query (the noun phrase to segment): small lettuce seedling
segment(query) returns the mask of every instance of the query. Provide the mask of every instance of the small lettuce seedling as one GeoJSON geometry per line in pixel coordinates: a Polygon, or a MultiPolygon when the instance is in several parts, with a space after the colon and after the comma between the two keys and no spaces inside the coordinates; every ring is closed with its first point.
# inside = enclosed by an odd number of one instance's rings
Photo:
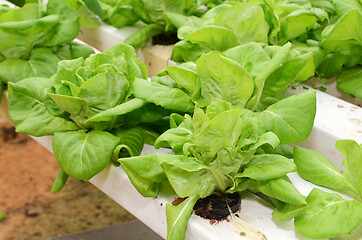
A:
{"type": "Polygon", "coordinates": [[[306,204],[305,199],[290,182],[286,174],[296,170],[295,164],[289,159],[281,155],[264,153],[262,149],[263,145],[269,145],[276,149],[282,140],[285,143],[291,143],[294,137],[299,138],[301,128],[304,132],[310,131],[309,125],[313,125],[315,97],[315,92],[308,92],[279,101],[262,112],[253,112],[244,108],[237,107],[225,101],[216,101],[208,105],[204,111],[196,106],[193,116],[188,115],[182,116],[175,114],[171,115],[172,128],[163,133],[155,142],[155,147],[171,147],[176,155],[159,154],[125,158],[119,160],[134,186],[145,197],[156,197],[162,184],[169,183],[179,197],[188,197],[183,203],[177,206],[167,205],[168,229],[168,239],[183,239],[188,219],[197,200],[213,194],[240,192],[247,190],[263,193],[280,201],[296,205],[306,204]],[[311,118],[295,112],[292,120],[280,113],[284,111],[287,105],[296,110],[305,105],[312,109],[308,113],[311,118]],[[285,123],[291,127],[290,131],[285,131],[285,123]],[[310,120],[305,123],[305,117],[310,120]],[[297,114],[300,118],[294,118],[297,114]]]}
{"type": "Polygon", "coordinates": [[[313,189],[306,199],[307,205],[305,206],[286,204],[277,204],[273,216],[280,221],[288,221],[295,217],[294,223],[296,230],[302,235],[311,238],[329,238],[349,233],[356,228],[362,223],[362,175],[361,171],[362,163],[362,146],[352,140],[339,140],[335,145],[344,155],[343,165],[345,169],[343,173],[328,159],[320,153],[300,147],[294,147],[294,161],[297,166],[297,172],[302,178],[315,184],[321,186],[343,193],[350,195],[352,194],[356,200],[345,200],[336,194],[328,193],[318,189],[313,189]]]}

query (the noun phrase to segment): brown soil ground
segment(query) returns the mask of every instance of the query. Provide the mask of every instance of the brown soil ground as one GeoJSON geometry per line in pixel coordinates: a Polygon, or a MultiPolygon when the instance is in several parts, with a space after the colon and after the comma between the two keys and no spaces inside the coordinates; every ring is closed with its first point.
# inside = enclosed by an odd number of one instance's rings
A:
{"type": "Polygon", "coordinates": [[[56,194],[51,194],[50,189],[57,172],[58,167],[54,156],[27,135],[14,133],[13,126],[0,118],[0,211],[5,211],[7,215],[4,220],[0,222],[0,239],[7,240],[43,239],[107,226],[136,219],[99,190],[89,183],[73,179],[69,179],[63,190],[56,194]]]}

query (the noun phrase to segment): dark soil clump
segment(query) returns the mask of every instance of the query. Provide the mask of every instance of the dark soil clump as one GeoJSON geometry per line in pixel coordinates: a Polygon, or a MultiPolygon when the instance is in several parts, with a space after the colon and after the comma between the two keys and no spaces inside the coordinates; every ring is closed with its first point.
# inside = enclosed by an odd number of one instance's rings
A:
{"type": "Polygon", "coordinates": [[[177,36],[177,33],[175,32],[165,32],[167,33],[163,33],[153,36],[152,41],[152,45],[172,45],[180,41],[177,36]]]}
{"type": "Polygon", "coordinates": [[[225,220],[229,215],[228,205],[233,213],[239,210],[241,197],[239,193],[232,193],[234,194],[222,195],[221,196],[215,195],[211,195],[203,199],[199,199],[194,208],[195,214],[207,219],[216,220],[225,220]]]}

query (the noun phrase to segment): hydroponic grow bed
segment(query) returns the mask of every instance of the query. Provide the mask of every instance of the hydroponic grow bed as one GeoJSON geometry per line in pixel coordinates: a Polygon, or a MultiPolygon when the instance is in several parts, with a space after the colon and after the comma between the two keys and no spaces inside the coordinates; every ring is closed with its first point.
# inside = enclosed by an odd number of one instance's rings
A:
{"type": "MultiPolygon", "coordinates": [[[[329,157],[338,168],[342,169],[341,162],[342,156],[334,147],[336,141],[340,139],[351,139],[362,143],[362,109],[356,106],[321,92],[317,92],[317,114],[312,132],[308,140],[300,144],[300,145],[320,152],[329,157]]],[[[167,189],[162,190],[159,198],[143,198],[136,190],[121,167],[109,166],[89,181],[142,221],[161,236],[166,238],[166,223],[165,204],[173,201],[177,196],[168,193],[167,189]]],[[[251,224],[263,233],[267,239],[306,239],[297,234],[292,222],[284,223],[278,223],[271,217],[272,206],[254,194],[245,194],[242,199],[240,217],[251,224]]],[[[197,216],[192,215],[187,228],[186,239],[246,239],[233,231],[233,226],[231,222],[225,221],[214,224],[197,216]]],[[[120,34],[115,30],[109,27],[103,27],[98,29],[92,29],[93,33],[87,36],[84,30],[85,41],[99,49],[103,49],[118,42],[122,42],[126,36],[121,32],[121,38],[111,37],[120,34]],[[99,36],[100,40],[94,41],[99,36]],[[105,31],[98,34],[97,31],[105,31]]],[[[302,194],[306,195],[316,186],[303,180],[296,174],[289,174],[290,179],[302,194]]],[[[351,234],[333,239],[361,239],[361,226],[351,234]]],[[[51,152],[51,137],[34,138],[51,152]]],[[[8,103],[5,93],[0,103],[2,117],[6,117],[8,103]]],[[[170,152],[166,149],[156,150],[151,146],[146,145],[141,154],[151,154],[157,152],[170,152]]],[[[293,95],[306,90],[300,87],[299,89],[289,89],[288,94],[293,95]]],[[[135,29],[125,30],[130,34],[135,29]]],[[[152,64],[152,68],[157,66],[152,64]]]]}

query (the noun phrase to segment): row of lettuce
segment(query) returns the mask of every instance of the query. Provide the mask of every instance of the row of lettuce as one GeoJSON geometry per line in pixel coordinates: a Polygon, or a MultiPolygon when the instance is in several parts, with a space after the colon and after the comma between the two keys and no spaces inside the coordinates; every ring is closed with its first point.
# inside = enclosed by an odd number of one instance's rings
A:
{"type": "MultiPolygon", "coordinates": [[[[337,88],[362,100],[362,65],[362,5],[360,1],[352,0],[275,0],[271,1],[257,0],[222,1],[218,0],[180,0],[176,1],[166,0],[130,0],[126,1],[110,0],[100,0],[98,5],[87,3],[92,1],[82,0],[105,22],[119,28],[141,22],[146,25],[125,41],[137,49],[149,41],[154,36],[160,34],[177,34],[178,40],[172,54],[172,60],[179,62],[196,61],[201,54],[210,51],[222,51],[252,42],[281,46],[291,41],[293,50],[300,55],[308,54],[311,59],[309,64],[310,70],[323,83],[327,83],[327,79],[337,75],[337,88]]],[[[247,54],[253,55],[253,51],[247,54]]],[[[262,60],[259,64],[263,64],[262,60]]]]}
{"type": "MultiPolygon", "coordinates": [[[[144,197],[157,197],[162,186],[170,186],[178,196],[188,198],[178,206],[167,205],[168,239],[183,239],[188,219],[197,200],[215,193],[228,193],[248,191],[260,192],[270,197],[275,205],[274,218],[280,221],[289,221],[294,218],[295,227],[301,235],[311,238],[324,238],[347,234],[362,223],[362,175],[359,170],[362,164],[362,147],[353,141],[343,140],[337,143],[337,147],[345,156],[344,164],[345,170],[342,174],[329,160],[319,154],[303,148],[292,149],[289,144],[304,141],[312,130],[316,107],[316,97],[313,91],[282,99],[288,84],[309,78],[315,71],[315,53],[297,51],[295,43],[287,42],[280,46],[266,44],[255,39],[243,44],[238,40],[243,34],[236,36],[243,28],[234,20],[227,26],[227,12],[247,10],[254,24],[259,24],[252,15],[264,4],[223,3],[204,14],[201,21],[218,22],[222,26],[197,25],[180,27],[184,35],[200,31],[227,31],[231,34],[220,43],[216,37],[210,38],[217,46],[229,46],[222,49],[204,48],[210,43],[203,39],[196,48],[191,47],[188,56],[194,56],[193,60],[176,66],[168,67],[148,81],[147,68],[137,57],[134,48],[126,44],[115,45],[102,53],[87,57],[93,52],[89,47],[71,42],[79,31],[79,13],[62,0],[50,0],[45,8],[32,2],[19,9],[0,8],[0,34],[7,34],[1,49],[0,75],[2,82],[7,84],[10,101],[9,114],[18,131],[35,136],[53,135],[53,150],[59,165],[59,171],[52,188],[52,193],[61,190],[69,176],[83,180],[88,180],[111,164],[121,164],[135,187],[144,197]],[[293,186],[286,174],[297,170],[304,179],[351,196],[354,200],[344,200],[340,196],[315,189],[306,198],[293,186]],[[175,155],[162,154],[139,156],[144,144],[172,148],[175,155]],[[237,38],[236,46],[227,43],[237,38]]],[[[197,21],[198,17],[187,17],[173,13],[174,19],[180,18],[183,23],[197,21]]],[[[184,44],[196,44],[185,38],[184,44]]],[[[176,44],[179,53],[186,52],[176,44]]],[[[233,20],[238,15],[230,15],[233,20]]]]}
{"type": "MultiPolygon", "coordinates": [[[[213,51],[224,51],[249,44],[258,43],[270,49],[291,42],[292,54],[302,59],[296,60],[289,65],[304,65],[308,70],[305,75],[298,75],[293,79],[286,80],[284,76],[275,80],[280,84],[287,85],[297,81],[305,81],[311,76],[316,76],[323,83],[327,83],[327,79],[337,75],[337,88],[355,97],[362,99],[361,61],[362,57],[362,5],[360,1],[350,0],[337,1],[331,0],[280,0],[268,1],[264,0],[242,1],[198,0],[159,0],[155,1],[135,0],[120,1],[116,0],[66,0],[50,1],[46,8],[30,0],[17,14],[7,13],[10,9],[2,6],[0,10],[1,15],[0,28],[2,36],[0,61],[10,58],[7,62],[0,65],[0,80],[5,83],[11,79],[21,79],[29,73],[48,77],[50,72],[54,73],[57,61],[89,55],[89,50],[69,46],[58,46],[69,42],[79,33],[79,25],[90,27],[100,27],[102,21],[118,28],[133,25],[144,25],[125,41],[137,49],[141,47],[155,35],[164,34],[177,34],[178,39],[173,50],[171,59],[177,62],[196,62],[202,53],[213,51]],[[14,65],[25,69],[20,75],[14,65]],[[54,63],[45,66],[46,61],[54,63]],[[14,62],[14,58],[22,60],[14,62]],[[13,74],[9,75],[9,67],[13,74]],[[14,41],[20,42],[14,45],[14,41]]],[[[262,66],[267,59],[252,48],[243,53],[259,59],[255,64],[262,66]]],[[[296,73],[300,68],[289,66],[296,73]]]]}
{"type": "MultiPolygon", "coordinates": [[[[202,55],[195,65],[195,76],[187,75],[188,69],[184,73],[182,81],[172,81],[166,77],[154,77],[147,81],[146,67],[140,61],[130,45],[116,45],[101,53],[85,59],[81,58],[59,62],[57,73],[49,78],[34,77],[24,79],[16,83],[9,83],[9,112],[17,131],[36,136],[53,135],[53,150],[59,165],[59,171],[52,188],[53,193],[61,190],[69,176],[87,181],[113,162],[120,162],[136,189],[145,197],[157,197],[161,186],[169,185],[178,196],[188,198],[178,206],[167,205],[168,229],[168,239],[183,239],[189,217],[197,200],[213,194],[241,192],[245,191],[260,192],[270,197],[276,206],[272,216],[279,221],[289,221],[294,218],[296,230],[305,237],[314,238],[332,237],[350,232],[362,223],[362,184],[360,170],[362,162],[362,146],[351,140],[341,140],[336,145],[345,155],[343,174],[329,161],[319,153],[298,147],[293,150],[288,144],[306,140],[312,128],[316,109],[316,96],[313,90],[278,101],[265,108],[265,104],[259,104],[261,90],[257,87],[258,82],[272,75],[286,60],[280,56],[283,49],[275,56],[264,70],[254,78],[237,62],[216,51],[202,55]],[[357,200],[344,200],[338,195],[314,189],[306,198],[293,186],[286,174],[297,170],[303,178],[316,184],[336,190],[351,196],[357,200]],[[156,147],[170,147],[176,155],[160,154],[139,156],[145,142],[156,147]],[[224,67],[215,69],[215,65],[224,67]],[[289,159],[294,157],[294,163],[289,159]]],[[[184,72],[185,65],[165,68],[167,72],[184,72]]]]}

